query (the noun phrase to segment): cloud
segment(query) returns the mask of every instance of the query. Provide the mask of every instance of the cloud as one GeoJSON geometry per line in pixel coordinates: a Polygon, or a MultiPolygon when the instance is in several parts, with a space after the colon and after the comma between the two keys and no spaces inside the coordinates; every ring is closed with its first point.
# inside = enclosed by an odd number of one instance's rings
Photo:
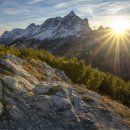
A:
{"type": "Polygon", "coordinates": [[[1,12],[6,15],[18,15],[22,14],[20,15],[25,14],[23,15],[31,13],[31,9],[30,11],[28,7],[27,9],[27,7],[23,9],[24,8],[13,8],[9,7],[11,8],[2,9],[1,12]]]}
{"type": "Polygon", "coordinates": [[[130,21],[130,15],[129,17],[130,11],[130,0],[81,0],[0,0],[0,28],[2,24],[2,31],[8,28],[10,29],[12,28],[19,27],[24,27],[33,22],[37,24],[39,24],[43,23],[45,19],[58,16],[64,16],[72,10],[82,18],[88,18],[90,22],[89,23],[93,26],[99,26],[102,24],[104,25],[109,23],[111,20],[116,18],[116,16],[123,17],[124,17],[130,21]]]}
{"type": "Polygon", "coordinates": [[[36,3],[46,1],[44,0],[31,0],[33,1],[29,2],[29,4],[35,4],[36,3]]]}
{"type": "Polygon", "coordinates": [[[53,7],[58,8],[63,8],[67,6],[67,3],[60,3],[58,4],[57,4],[53,7]]]}

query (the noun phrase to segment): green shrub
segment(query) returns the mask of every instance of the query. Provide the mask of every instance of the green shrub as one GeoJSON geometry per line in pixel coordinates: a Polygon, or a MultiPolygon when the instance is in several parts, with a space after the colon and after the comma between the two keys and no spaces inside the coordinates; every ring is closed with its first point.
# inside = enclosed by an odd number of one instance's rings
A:
{"type": "Polygon", "coordinates": [[[114,99],[122,101],[122,102],[127,104],[130,105],[130,82],[126,82],[123,80],[119,78],[108,73],[106,73],[102,72],[97,69],[92,68],[91,65],[86,65],[84,61],[83,60],[79,60],[76,58],[71,58],[71,59],[55,56],[51,54],[44,50],[37,51],[30,48],[19,49],[12,47],[8,47],[0,46],[0,56],[2,56],[6,54],[13,54],[26,60],[26,59],[31,58],[37,59],[43,61],[44,61],[51,66],[58,69],[63,70],[70,79],[75,83],[85,84],[89,89],[99,92],[103,94],[111,96],[114,99]]]}

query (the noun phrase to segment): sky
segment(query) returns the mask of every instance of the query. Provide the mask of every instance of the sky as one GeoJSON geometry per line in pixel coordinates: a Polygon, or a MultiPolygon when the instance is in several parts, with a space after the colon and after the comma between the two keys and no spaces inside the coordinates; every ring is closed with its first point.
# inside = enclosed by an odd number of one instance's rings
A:
{"type": "Polygon", "coordinates": [[[118,19],[126,19],[130,24],[130,0],[0,0],[0,35],[5,31],[9,31],[15,28],[26,28],[30,23],[41,24],[48,18],[59,16],[63,17],[73,10],[76,14],[82,18],[87,18],[89,19],[89,23],[92,28],[96,28],[100,26],[101,25],[105,26],[109,26],[112,21],[118,19]]]}

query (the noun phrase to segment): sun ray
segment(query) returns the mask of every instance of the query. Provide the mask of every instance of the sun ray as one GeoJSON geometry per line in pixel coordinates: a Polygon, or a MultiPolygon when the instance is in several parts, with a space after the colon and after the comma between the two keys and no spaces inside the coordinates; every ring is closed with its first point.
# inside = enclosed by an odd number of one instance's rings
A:
{"type": "Polygon", "coordinates": [[[104,40],[105,38],[105,41],[101,43],[101,45],[95,50],[94,55],[96,55],[107,45],[110,40],[110,38],[111,40],[113,36],[112,36],[110,32],[106,34],[105,34],[103,38],[104,40]]]}
{"type": "Polygon", "coordinates": [[[120,48],[119,43],[120,45],[119,40],[119,36],[116,40],[116,44],[114,45],[116,45],[115,50],[114,63],[114,72],[118,74],[120,73],[120,66],[121,68],[120,63],[121,63],[120,60],[120,48]]]}
{"type": "Polygon", "coordinates": [[[109,47],[107,53],[106,51],[106,56],[108,56],[111,52],[112,48],[113,49],[116,39],[117,38],[112,36],[112,41],[109,47]]]}
{"type": "Polygon", "coordinates": [[[129,28],[128,22],[122,19],[121,19],[117,21],[113,21],[113,23],[110,29],[105,29],[102,34],[102,31],[100,37],[98,37],[100,42],[99,46],[96,48],[93,54],[94,58],[97,55],[101,56],[102,61],[103,65],[105,63],[111,64],[111,66],[113,70],[114,73],[120,75],[124,66],[124,62],[126,64],[126,68],[129,68],[128,63],[129,65],[129,61],[128,59],[124,59],[124,57],[126,57],[130,58],[129,51],[128,53],[129,47],[128,49],[128,44],[130,44],[130,33],[127,33],[130,31],[126,30],[129,28]],[[105,55],[102,55],[102,52],[105,52],[105,55]],[[110,61],[106,61],[107,58],[110,61]]]}

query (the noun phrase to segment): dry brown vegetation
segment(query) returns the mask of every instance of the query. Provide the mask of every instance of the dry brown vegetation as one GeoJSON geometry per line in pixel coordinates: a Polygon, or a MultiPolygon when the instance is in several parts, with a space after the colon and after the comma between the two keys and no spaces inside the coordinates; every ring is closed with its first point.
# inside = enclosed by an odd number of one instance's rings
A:
{"type": "Polygon", "coordinates": [[[91,97],[85,96],[83,96],[82,99],[85,103],[89,103],[94,101],[91,97]]]}
{"type": "Polygon", "coordinates": [[[42,71],[42,67],[39,63],[38,61],[32,60],[31,59],[30,63],[27,63],[27,62],[22,65],[24,66],[22,66],[24,70],[25,70],[29,73],[34,76],[39,80],[42,81],[46,80],[46,78],[43,72],[42,71]]]}
{"type": "Polygon", "coordinates": [[[130,128],[130,121],[129,120],[125,120],[125,118],[122,123],[128,127],[130,128]]]}
{"type": "Polygon", "coordinates": [[[130,109],[126,106],[122,105],[122,104],[112,100],[113,99],[111,99],[107,97],[103,97],[102,99],[101,97],[101,102],[103,103],[105,107],[104,106],[105,110],[107,108],[112,108],[110,109],[114,110],[114,112],[120,115],[123,119],[122,123],[128,126],[129,128],[130,126],[130,109]]]}
{"type": "Polygon", "coordinates": [[[81,94],[83,94],[89,91],[85,88],[78,85],[73,85],[73,88],[78,92],[81,94]]]}

